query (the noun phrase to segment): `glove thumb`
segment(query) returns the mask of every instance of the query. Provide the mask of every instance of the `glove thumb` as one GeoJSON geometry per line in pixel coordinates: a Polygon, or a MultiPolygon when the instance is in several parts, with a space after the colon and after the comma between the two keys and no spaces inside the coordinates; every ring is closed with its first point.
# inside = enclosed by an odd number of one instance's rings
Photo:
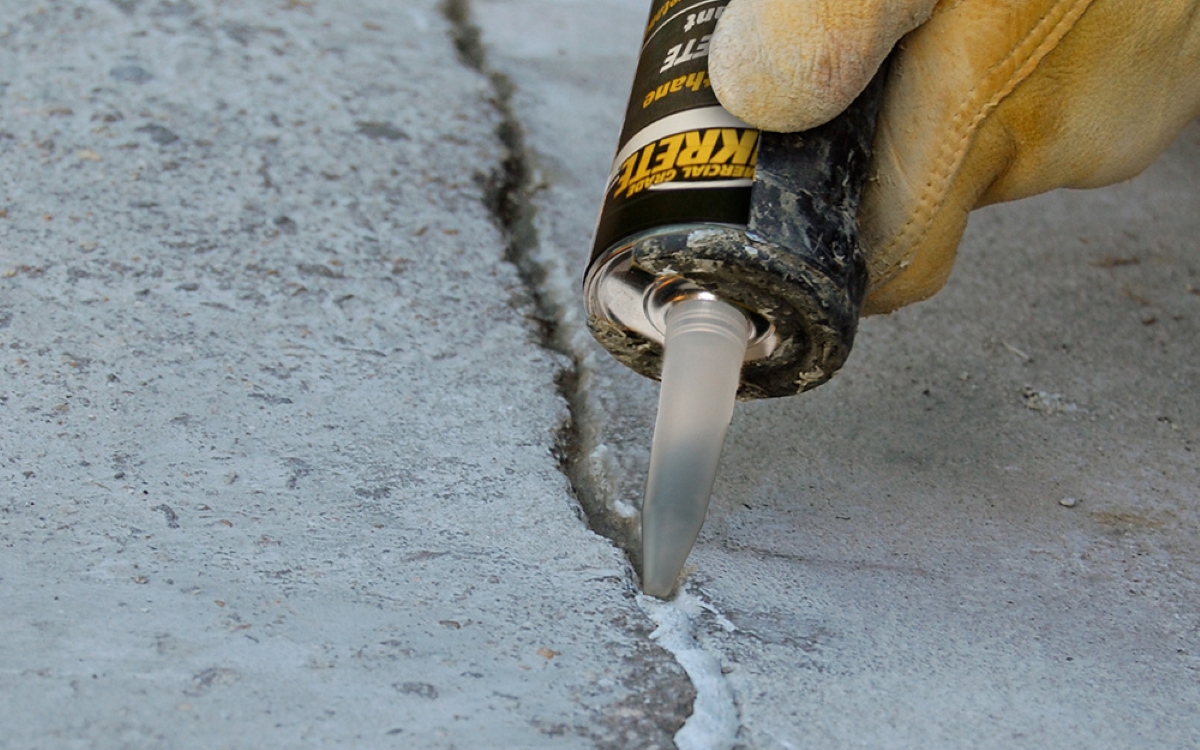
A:
{"type": "Polygon", "coordinates": [[[898,39],[928,19],[937,0],[732,0],[723,12],[710,45],[709,72],[715,92],[725,109],[750,124],[769,131],[794,132],[822,125],[845,109],[863,90],[898,39]]]}

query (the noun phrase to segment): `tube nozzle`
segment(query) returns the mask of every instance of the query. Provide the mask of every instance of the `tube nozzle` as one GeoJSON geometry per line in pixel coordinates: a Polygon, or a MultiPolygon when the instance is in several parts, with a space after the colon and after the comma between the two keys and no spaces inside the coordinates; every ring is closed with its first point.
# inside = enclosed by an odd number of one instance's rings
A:
{"type": "Polygon", "coordinates": [[[648,594],[660,597],[669,595],[703,524],[725,436],[731,418],[748,340],[753,330],[746,316],[736,307],[704,293],[674,303],[667,314],[659,406],[651,450],[649,475],[642,510],[643,590],[648,594]]]}

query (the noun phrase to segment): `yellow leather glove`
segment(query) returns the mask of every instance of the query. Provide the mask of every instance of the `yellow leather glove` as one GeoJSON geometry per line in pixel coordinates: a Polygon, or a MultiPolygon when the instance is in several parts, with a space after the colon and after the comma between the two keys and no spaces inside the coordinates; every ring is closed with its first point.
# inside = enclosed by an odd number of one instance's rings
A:
{"type": "Polygon", "coordinates": [[[1061,187],[1097,187],[1130,178],[1148,166],[1190,121],[1200,116],[1200,0],[732,0],[719,22],[711,44],[710,75],[719,100],[736,116],[765,130],[794,131],[811,128],[837,115],[864,87],[898,39],[898,52],[890,71],[876,139],[872,177],[865,190],[858,220],[871,274],[864,313],[887,312],[935,294],[946,281],[971,209],[1061,187]]]}

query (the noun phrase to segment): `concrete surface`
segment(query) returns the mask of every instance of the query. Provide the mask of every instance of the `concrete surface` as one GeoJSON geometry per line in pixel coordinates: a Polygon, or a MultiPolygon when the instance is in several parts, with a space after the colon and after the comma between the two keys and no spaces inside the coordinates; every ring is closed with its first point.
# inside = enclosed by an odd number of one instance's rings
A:
{"type": "Polygon", "coordinates": [[[1143,178],[1109,190],[1053,195],[977,214],[948,289],[932,301],[865,324],[848,367],[831,384],[800,398],[738,406],[711,514],[681,596],[667,604],[638,596],[621,545],[633,543],[657,387],[613,363],[583,331],[577,291],[646,13],[644,0],[479,0],[442,7],[432,0],[283,0],[273,3],[118,0],[106,3],[3,4],[0,27],[0,747],[601,747],[761,748],[818,747],[1180,747],[1200,744],[1200,470],[1200,294],[1200,129],[1193,126],[1143,178]]]}

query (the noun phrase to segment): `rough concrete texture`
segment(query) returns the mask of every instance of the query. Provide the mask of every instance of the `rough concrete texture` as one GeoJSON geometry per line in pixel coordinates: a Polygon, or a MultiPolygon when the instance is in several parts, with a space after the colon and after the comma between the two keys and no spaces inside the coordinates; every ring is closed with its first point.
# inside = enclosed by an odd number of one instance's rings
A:
{"type": "MultiPolygon", "coordinates": [[[[1200,398],[1200,128],[1193,124],[1151,170],[1130,183],[1092,192],[1061,192],[975,214],[948,288],[932,301],[865,323],[847,367],[830,384],[798,398],[740,405],[731,428],[710,515],[676,608],[690,628],[698,646],[717,660],[738,712],[733,736],[716,731],[694,747],[1179,747],[1200,745],[1200,398]]],[[[564,269],[563,299],[571,297],[586,262],[592,225],[618,132],[647,3],[636,0],[477,0],[476,11],[492,63],[515,80],[514,107],[536,165],[539,247],[548,265],[564,269]]],[[[581,349],[592,479],[599,490],[594,505],[618,533],[642,489],[657,389],[590,348],[581,349]]],[[[575,343],[586,337],[569,314],[575,343]]]]}
{"type": "Polygon", "coordinates": [[[655,626],[638,608],[624,556],[584,525],[557,456],[569,441],[569,413],[556,384],[572,363],[541,346],[531,292],[504,257],[509,241],[487,205],[506,158],[493,83],[456,54],[452,24],[433,0],[245,3],[126,0],[103,3],[5,3],[0,25],[0,739],[3,748],[116,747],[666,747],[690,709],[693,688],[674,659],[647,637],[655,626]]]}

